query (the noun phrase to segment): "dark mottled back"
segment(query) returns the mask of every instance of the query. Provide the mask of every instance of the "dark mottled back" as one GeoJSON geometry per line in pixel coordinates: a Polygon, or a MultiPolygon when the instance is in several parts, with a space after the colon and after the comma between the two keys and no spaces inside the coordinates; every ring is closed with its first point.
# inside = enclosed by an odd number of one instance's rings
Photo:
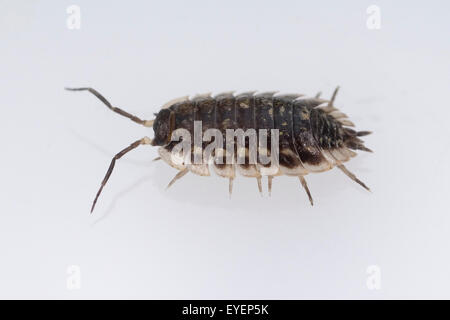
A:
{"type": "MultiPolygon", "coordinates": [[[[155,145],[167,145],[169,131],[181,128],[187,129],[193,135],[194,121],[202,121],[203,132],[209,128],[216,128],[223,132],[224,139],[226,129],[255,129],[258,134],[258,129],[268,129],[270,143],[270,129],[279,129],[280,139],[280,150],[287,149],[292,150],[298,157],[282,160],[292,166],[297,165],[300,161],[314,164],[323,160],[319,149],[335,148],[342,145],[345,138],[345,133],[341,124],[336,119],[316,107],[322,102],[317,99],[297,99],[299,95],[274,96],[273,92],[254,94],[250,92],[235,96],[231,94],[223,94],[215,97],[205,96],[200,96],[191,100],[176,103],[169,108],[161,110],[154,123],[155,137],[155,145]],[[170,128],[169,120],[171,113],[174,120],[174,127],[170,128]]],[[[281,154],[281,158],[288,157],[281,154]]]]}

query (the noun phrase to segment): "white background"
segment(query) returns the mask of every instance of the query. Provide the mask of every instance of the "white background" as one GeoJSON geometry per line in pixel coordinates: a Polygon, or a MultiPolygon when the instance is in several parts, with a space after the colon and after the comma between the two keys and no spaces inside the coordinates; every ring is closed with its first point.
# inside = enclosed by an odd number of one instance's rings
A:
{"type": "Polygon", "coordinates": [[[449,213],[450,150],[449,59],[449,1],[101,1],[0,1],[0,150],[0,298],[275,298],[450,298],[449,213]],[[285,177],[275,178],[272,197],[260,197],[254,179],[236,178],[232,200],[228,199],[228,181],[216,176],[206,178],[188,175],[166,191],[165,186],[177,172],[162,162],[152,162],[157,150],[147,145],[120,159],[93,215],[89,215],[90,205],[113,155],[137,139],[153,132],[111,112],[87,92],[64,92],[64,86],[94,86],[115,105],[148,120],[167,100],[188,94],[234,90],[276,90],[314,95],[320,89],[328,98],[337,84],[342,86],[335,105],[350,116],[360,130],[375,131],[364,140],[374,154],[361,153],[346,166],[371,187],[370,194],[337,170],[306,177],[316,203],[312,208],[297,179],[285,177]],[[66,8],[73,3],[81,7],[81,30],[68,30],[66,8]],[[368,30],[366,9],[374,3],[381,9],[381,30],[368,30]],[[81,271],[81,287],[77,290],[67,290],[67,267],[77,264],[81,271]],[[378,265],[381,271],[381,290],[369,290],[366,284],[369,265],[378,265]]]}

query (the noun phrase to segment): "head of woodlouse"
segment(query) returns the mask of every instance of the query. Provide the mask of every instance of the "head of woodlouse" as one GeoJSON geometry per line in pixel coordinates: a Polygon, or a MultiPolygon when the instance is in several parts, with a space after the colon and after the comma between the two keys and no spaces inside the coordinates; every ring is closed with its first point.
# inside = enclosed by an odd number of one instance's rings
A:
{"type": "Polygon", "coordinates": [[[170,138],[171,133],[172,129],[171,126],[172,112],[168,109],[162,109],[158,114],[157,112],[153,125],[154,132],[153,145],[157,146],[161,146],[167,144],[170,138]]]}

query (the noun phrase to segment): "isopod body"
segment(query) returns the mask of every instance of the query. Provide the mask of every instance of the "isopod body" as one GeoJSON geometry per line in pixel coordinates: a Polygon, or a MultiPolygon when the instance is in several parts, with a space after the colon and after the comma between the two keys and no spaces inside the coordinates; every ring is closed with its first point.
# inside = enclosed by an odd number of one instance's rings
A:
{"type": "Polygon", "coordinates": [[[144,126],[153,127],[154,139],[146,137],[135,142],[117,154],[113,159],[92,206],[92,212],[98,197],[112,172],[116,160],[139,145],[148,144],[159,147],[159,159],[163,160],[179,171],[169,184],[169,186],[189,172],[203,176],[210,176],[210,167],[218,175],[229,179],[229,191],[231,195],[233,181],[238,173],[246,177],[255,178],[261,193],[261,178],[267,175],[269,192],[271,192],[272,180],[275,176],[285,175],[298,177],[312,204],[314,204],[304,177],[307,173],[322,172],[337,167],[352,179],[368,190],[368,187],[346,168],[343,163],[356,155],[355,150],[370,151],[359,137],[369,134],[369,131],[356,131],[350,128],[354,124],[333,105],[338,89],[336,89],[330,100],[321,99],[319,94],[314,97],[307,97],[295,94],[281,95],[271,92],[258,93],[247,92],[236,95],[230,92],[211,96],[210,94],[198,95],[192,98],[186,97],[173,100],[162,107],[154,120],[143,120],[111,105],[105,98],[92,88],[76,88],[75,91],[88,90],[105,103],[108,108],[144,126]],[[188,157],[174,151],[183,139],[174,140],[174,133],[181,130],[195,137],[195,123],[201,123],[200,136],[213,129],[220,134],[210,141],[222,140],[226,143],[206,154],[208,142],[202,139],[199,144],[189,140],[188,148],[191,153],[188,157]],[[239,130],[245,133],[257,133],[253,141],[249,135],[244,137],[241,144],[236,143],[238,135],[228,135],[239,130]],[[269,163],[261,161],[260,154],[277,155],[269,163]],[[260,132],[265,132],[266,143],[262,145],[260,132]],[[198,154],[201,161],[192,161],[198,154]]]}

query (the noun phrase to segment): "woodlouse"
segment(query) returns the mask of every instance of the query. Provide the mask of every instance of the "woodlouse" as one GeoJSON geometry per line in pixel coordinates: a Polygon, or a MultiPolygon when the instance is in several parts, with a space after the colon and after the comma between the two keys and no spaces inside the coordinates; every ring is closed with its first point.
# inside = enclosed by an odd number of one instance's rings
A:
{"type": "MultiPolygon", "coordinates": [[[[72,91],[89,91],[104,103],[111,110],[137,123],[154,129],[154,138],[145,137],[134,142],[114,156],[93,202],[91,212],[94,208],[98,198],[113,170],[116,160],[140,145],[159,146],[159,156],[156,160],[161,159],[179,171],[169,183],[168,187],[189,172],[204,176],[210,175],[209,167],[212,166],[218,175],[229,179],[229,192],[231,196],[233,182],[237,171],[244,176],[256,178],[260,192],[262,192],[261,177],[267,174],[269,195],[271,191],[273,177],[281,175],[297,176],[306,192],[312,206],[313,201],[304,176],[311,172],[322,172],[337,167],[353,180],[369,191],[369,188],[342,164],[357,154],[351,150],[370,151],[359,137],[372,133],[368,131],[356,131],[348,127],[355,126],[345,114],[339,111],[334,105],[339,86],[334,92],[330,100],[321,99],[319,94],[309,99],[301,95],[277,95],[275,91],[262,93],[248,92],[235,95],[231,92],[219,94],[215,96],[208,94],[179,98],[165,104],[153,120],[143,120],[119,108],[112,106],[102,95],[92,88],[65,88],[72,91]],[[194,121],[202,121],[204,131],[211,127],[217,129],[225,136],[226,129],[278,129],[279,135],[277,161],[277,166],[248,162],[249,141],[245,142],[244,154],[247,160],[243,163],[215,163],[217,159],[205,158],[202,163],[174,162],[171,153],[176,143],[171,140],[172,133],[179,129],[185,129],[192,134],[194,121]]],[[[205,149],[205,144],[201,144],[200,153],[205,149]]]]}

